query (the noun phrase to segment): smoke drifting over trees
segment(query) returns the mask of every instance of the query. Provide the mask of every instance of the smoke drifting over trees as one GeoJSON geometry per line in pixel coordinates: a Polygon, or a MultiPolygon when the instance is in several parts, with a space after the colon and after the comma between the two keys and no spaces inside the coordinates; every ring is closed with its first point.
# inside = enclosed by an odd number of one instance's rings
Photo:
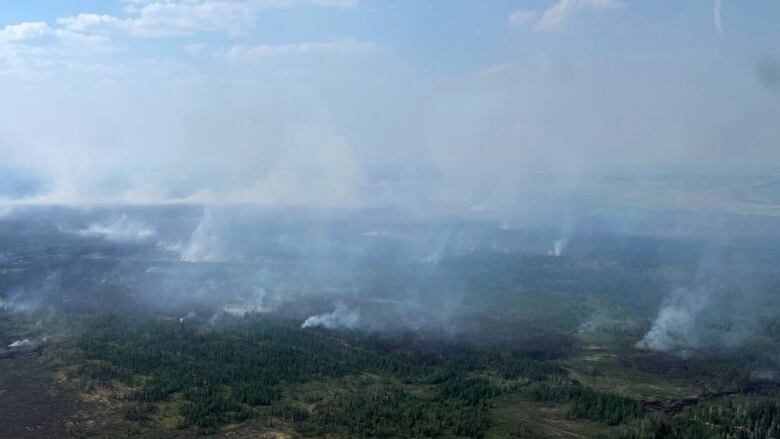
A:
{"type": "Polygon", "coordinates": [[[247,315],[271,315],[296,319],[303,328],[349,329],[370,333],[415,331],[432,335],[456,336],[481,343],[531,343],[514,331],[544,314],[573,331],[589,331],[611,327],[611,306],[623,307],[637,321],[633,343],[639,348],[685,355],[695,351],[736,352],[766,343],[775,305],[775,239],[766,239],[780,227],[776,221],[766,221],[762,230],[744,228],[753,218],[720,214],[717,224],[708,229],[699,222],[712,216],[634,210],[630,215],[587,212],[570,217],[559,227],[547,227],[547,218],[561,214],[550,206],[500,222],[484,211],[456,217],[417,216],[386,210],[306,209],[210,206],[79,209],[22,207],[5,219],[5,227],[26,230],[23,235],[5,235],[3,308],[14,312],[51,311],[66,312],[93,309],[174,313],[177,318],[214,323],[247,315]],[[729,240],[714,247],[710,235],[728,230],[729,240]],[[575,312],[567,302],[580,303],[575,312]]]}
{"type": "Polygon", "coordinates": [[[72,392],[110,389],[133,433],[162,426],[207,434],[251,419],[294,435],[520,437],[611,432],[621,437],[684,437],[715,429],[724,437],[769,437],[778,430],[780,383],[780,53],[780,2],[644,2],[625,0],[444,1],[278,0],[138,0],[51,2],[48,8],[19,0],[7,0],[0,29],[0,359],[43,362],[82,387],[72,392]],[[516,420],[559,416],[539,432],[516,420]],[[594,423],[581,431],[555,430],[584,420],[594,423]]]}

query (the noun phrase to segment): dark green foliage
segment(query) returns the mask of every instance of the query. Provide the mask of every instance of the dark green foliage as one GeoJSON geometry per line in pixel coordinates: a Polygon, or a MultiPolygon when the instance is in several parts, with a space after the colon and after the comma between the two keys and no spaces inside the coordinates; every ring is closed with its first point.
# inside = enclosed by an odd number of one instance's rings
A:
{"type": "Polygon", "coordinates": [[[524,393],[532,399],[538,401],[559,403],[574,402],[569,416],[603,422],[609,425],[618,425],[630,419],[642,416],[646,412],[641,403],[629,398],[593,390],[576,384],[572,382],[557,381],[549,382],[534,383],[523,389],[524,393]]]}
{"type": "Polygon", "coordinates": [[[487,411],[456,399],[439,399],[432,401],[413,396],[397,387],[390,386],[381,388],[372,388],[333,397],[321,402],[310,416],[302,416],[293,409],[288,409],[291,416],[298,416],[296,426],[298,430],[317,435],[325,433],[333,433],[353,437],[435,437],[447,434],[475,438],[482,438],[490,423],[487,411]]]}
{"type": "Polygon", "coordinates": [[[439,400],[456,399],[472,406],[482,405],[489,399],[499,394],[501,390],[486,379],[482,378],[461,378],[459,377],[446,382],[440,387],[439,394],[439,400]]]}
{"type": "MultiPolygon", "coordinates": [[[[378,354],[370,350],[350,346],[325,331],[306,331],[287,323],[246,319],[218,329],[194,327],[171,321],[134,321],[117,318],[102,318],[85,321],[77,345],[83,361],[85,374],[106,386],[116,379],[137,386],[130,398],[149,404],[167,400],[177,393],[185,400],[181,407],[182,428],[196,427],[201,434],[209,434],[225,423],[240,422],[253,415],[252,407],[271,405],[272,415],[292,421],[298,430],[314,434],[333,433],[363,437],[416,436],[437,436],[443,434],[480,438],[491,423],[484,403],[501,391],[486,379],[463,377],[464,370],[480,370],[498,358],[490,355],[472,357],[471,362],[449,362],[437,368],[427,365],[411,352],[378,354]],[[406,382],[440,382],[440,391],[434,399],[416,397],[393,385],[331,396],[315,405],[313,410],[281,402],[283,385],[358,375],[363,373],[392,376],[406,382]]],[[[150,404],[128,412],[127,418],[136,421],[148,420],[150,404]]],[[[526,365],[522,372],[538,376],[542,372],[526,365]]]]}
{"type": "Polygon", "coordinates": [[[185,422],[185,425],[197,425],[200,429],[201,433],[207,434],[215,431],[217,427],[223,424],[231,422],[240,422],[248,419],[251,413],[247,408],[235,400],[228,397],[220,390],[212,387],[194,388],[184,393],[187,401],[182,410],[185,422]]]}
{"type": "Polygon", "coordinates": [[[719,402],[703,404],[693,407],[674,417],[658,414],[654,414],[631,423],[621,428],[620,436],[627,439],[668,439],[731,438],[747,439],[772,438],[780,437],[780,403],[775,400],[765,400],[728,399],[719,402]]]}
{"type": "Polygon", "coordinates": [[[250,406],[269,405],[281,396],[277,384],[305,382],[318,379],[337,378],[363,371],[379,373],[418,374],[425,377],[426,370],[400,361],[392,355],[380,356],[348,347],[322,334],[283,324],[256,320],[222,330],[198,329],[170,321],[133,322],[128,320],[103,318],[86,322],[78,341],[86,375],[100,383],[107,384],[116,379],[136,385],[136,374],[148,377],[132,394],[133,399],[149,402],[164,401],[179,392],[187,402],[182,410],[186,426],[196,425],[206,434],[224,423],[245,420],[251,413],[250,406]]]}
{"type": "Polygon", "coordinates": [[[125,418],[129,420],[139,422],[149,420],[151,415],[155,412],[155,406],[150,404],[140,404],[142,405],[135,406],[128,410],[126,414],[125,413],[125,418]]]}
{"type": "MultiPolygon", "coordinates": [[[[204,434],[215,433],[223,425],[262,415],[286,422],[304,435],[373,438],[400,437],[460,437],[483,438],[496,422],[490,415],[498,396],[519,397],[542,403],[567,406],[572,418],[586,419],[617,427],[615,432],[625,438],[755,438],[780,437],[780,406],[772,399],[729,399],[692,406],[675,416],[648,412],[639,401],[584,387],[553,361],[540,359],[532,354],[492,347],[471,347],[432,340],[396,339],[320,330],[302,330],[297,324],[276,320],[249,318],[232,320],[220,327],[181,324],[177,321],[105,317],[82,319],[74,359],[81,367],[84,384],[107,386],[118,380],[132,386],[126,420],[148,424],[160,401],[179,401],[180,427],[204,434]],[[291,395],[290,389],[305,388],[312,382],[317,390],[306,395],[291,395]]],[[[545,433],[530,426],[515,426],[503,431],[522,437],[543,437],[545,433]]],[[[715,364],[713,371],[731,370],[715,364]]]]}
{"type": "Polygon", "coordinates": [[[546,439],[551,437],[546,434],[538,427],[535,424],[521,423],[517,425],[512,427],[507,433],[507,437],[511,438],[530,439],[546,439]]]}
{"type": "Polygon", "coordinates": [[[630,419],[641,416],[645,413],[644,407],[638,402],[632,399],[612,394],[594,391],[583,387],[574,398],[574,405],[570,412],[572,417],[594,420],[603,422],[609,425],[618,425],[630,419]]]}
{"type": "Polygon", "coordinates": [[[510,361],[502,362],[497,368],[500,376],[505,379],[512,380],[523,378],[533,381],[538,381],[543,380],[549,376],[557,375],[562,376],[566,376],[566,371],[559,367],[553,364],[529,359],[519,358],[515,358],[510,361]]]}

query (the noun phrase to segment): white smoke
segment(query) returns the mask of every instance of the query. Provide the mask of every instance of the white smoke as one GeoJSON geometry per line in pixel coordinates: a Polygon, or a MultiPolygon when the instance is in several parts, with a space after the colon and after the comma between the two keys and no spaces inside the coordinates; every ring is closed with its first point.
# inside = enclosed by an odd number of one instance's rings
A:
{"type": "Polygon", "coordinates": [[[12,343],[8,345],[8,348],[19,348],[28,347],[32,345],[33,343],[28,339],[25,339],[21,340],[17,340],[12,343]]]}
{"type": "Polygon", "coordinates": [[[195,312],[193,311],[189,311],[186,315],[179,318],[180,325],[184,323],[184,321],[192,319],[196,317],[197,316],[195,312]]]}
{"type": "Polygon", "coordinates": [[[686,288],[677,288],[666,298],[651,328],[637,344],[638,348],[662,351],[699,347],[702,333],[699,323],[701,314],[707,306],[710,296],[703,290],[693,290],[686,288]]]}
{"type": "Polygon", "coordinates": [[[439,249],[441,250],[436,250],[429,254],[419,259],[419,263],[423,264],[438,265],[441,260],[444,256],[444,249],[439,249]]]}
{"type": "Polygon", "coordinates": [[[599,318],[595,315],[584,321],[580,325],[578,329],[578,333],[582,334],[591,333],[597,331],[601,326],[601,322],[599,318]]]}
{"type": "Polygon", "coordinates": [[[260,312],[256,307],[247,305],[226,305],[222,308],[221,313],[232,316],[237,317],[243,317],[243,316],[260,312]]]}
{"type": "Polygon", "coordinates": [[[45,300],[54,296],[61,291],[61,274],[58,270],[49,273],[41,279],[36,279],[28,284],[20,285],[12,288],[5,293],[4,297],[0,297],[0,310],[7,311],[13,313],[23,313],[30,314],[45,309],[45,300]]]}
{"type": "Polygon", "coordinates": [[[566,239],[560,238],[562,239],[558,239],[553,242],[553,247],[549,252],[548,250],[548,255],[557,257],[562,255],[562,254],[566,247],[567,241],[566,239]]]}
{"type": "Polygon", "coordinates": [[[348,308],[343,302],[337,302],[335,305],[335,310],[329,313],[311,316],[306,319],[302,325],[302,328],[317,327],[322,327],[330,329],[343,328],[353,329],[358,325],[360,318],[357,312],[348,308]]]}
{"type": "Polygon", "coordinates": [[[362,236],[371,237],[386,237],[390,236],[390,232],[383,230],[369,230],[362,232],[362,236]]]}
{"type": "Polygon", "coordinates": [[[0,203],[0,219],[4,219],[9,216],[13,213],[14,207],[12,204],[8,204],[0,203]]]}
{"type": "Polygon", "coordinates": [[[262,288],[255,288],[251,296],[245,299],[243,304],[229,304],[225,305],[208,320],[212,326],[225,317],[242,317],[255,314],[266,314],[274,311],[274,306],[267,304],[265,299],[267,294],[266,290],[262,288]]]}
{"type": "Polygon", "coordinates": [[[187,262],[217,262],[225,259],[224,255],[223,246],[217,232],[213,213],[211,207],[205,207],[203,211],[203,215],[199,223],[192,233],[188,243],[178,247],[181,256],[181,260],[187,262]]]}
{"type": "Polygon", "coordinates": [[[169,242],[161,241],[157,243],[157,247],[164,251],[173,253],[178,255],[180,260],[184,262],[221,262],[226,260],[224,248],[224,244],[218,234],[216,223],[211,206],[204,207],[202,217],[186,242],[169,242]]]}
{"type": "Polygon", "coordinates": [[[102,237],[108,240],[124,242],[129,241],[144,240],[156,235],[155,229],[131,220],[124,214],[108,223],[95,223],[91,224],[85,229],[75,230],[80,235],[90,237],[102,237]]]}
{"type": "Polygon", "coordinates": [[[222,312],[229,315],[241,317],[250,314],[265,314],[272,311],[272,307],[266,305],[265,303],[266,290],[262,288],[256,288],[251,296],[245,302],[245,304],[235,305],[227,305],[223,307],[222,312]]]}
{"type": "Polygon", "coordinates": [[[8,311],[14,313],[29,313],[34,311],[38,308],[40,304],[36,301],[26,300],[21,299],[19,295],[15,295],[9,298],[4,298],[0,297],[0,310],[8,311]]]}
{"type": "Polygon", "coordinates": [[[272,307],[265,303],[267,294],[266,290],[260,287],[254,289],[252,296],[248,299],[248,303],[252,308],[254,313],[267,313],[272,311],[272,307]]]}

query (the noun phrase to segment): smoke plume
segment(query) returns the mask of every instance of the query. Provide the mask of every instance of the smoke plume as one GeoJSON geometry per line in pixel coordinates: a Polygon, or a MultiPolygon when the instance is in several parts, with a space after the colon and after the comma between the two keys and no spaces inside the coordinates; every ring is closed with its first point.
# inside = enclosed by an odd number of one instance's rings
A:
{"type": "Polygon", "coordinates": [[[557,257],[562,255],[567,243],[567,239],[558,239],[554,241],[552,249],[548,252],[549,255],[557,257]]]}
{"type": "Polygon", "coordinates": [[[130,220],[125,213],[110,222],[104,223],[92,223],[87,228],[74,231],[82,236],[91,237],[100,237],[114,241],[125,241],[144,240],[155,236],[156,232],[153,228],[145,226],[138,222],[130,220]]]}
{"type": "Polygon", "coordinates": [[[706,291],[683,288],[677,288],[666,298],[648,333],[637,344],[638,348],[665,351],[700,347],[702,331],[700,314],[706,310],[709,298],[706,291]]]}
{"type": "Polygon", "coordinates": [[[329,313],[311,316],[306,319],[302,325],[302,328],[318,327],[322,327],[330,329],[351,329],[357,327],[360,320],[360,315],[342,302],[336,302],[335,306],[335,310],[329,313]]]}

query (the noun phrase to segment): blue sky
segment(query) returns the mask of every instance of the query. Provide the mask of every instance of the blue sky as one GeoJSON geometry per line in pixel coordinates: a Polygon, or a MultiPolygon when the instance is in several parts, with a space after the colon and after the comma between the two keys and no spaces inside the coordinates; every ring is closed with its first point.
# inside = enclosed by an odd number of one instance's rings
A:
{"type": "Polygon", "coordinates": [[[56,202],[117,201],[138,202],[221,201],[340,205],[363,204],[366,193],[395,203],[413,183],[425,186],[425,201],[469,203],[484,196],[498,200],[513,199],[539,172],[577,177],[627,167],[768,168],[780,163],[779,95],[780,1],[478,0],[100,0],[5,0],[0,11],[0,155],[6,173],[32,175],[43,181],[39,193],[3,196],[56,202]],[[424,182],[402,182],[378,196],[370,176],[376,168],[423,171],[424,182]]]}
{"type": "MultiPolygon", "coordinates": [[[[214,30],[189,29],[186,35],[162,38],[130,38],[117,32],[111,38],[124,48],[123,57],[141,57],[158,54],[161,46],[166,56],[181,57],[181,45],[199,43],[221,46],[236,42],[272,44],[342,38],[351,38],[376,42],[404,57],[410,63],[442,73],[483,67],[539,51],[582,50],[605,52],[620,50],[670,50],[686,48],[738,51],[752,53],[770,50],[780,36],[777,19],[780,15],[780,4],[771,0],[743,2],[725,0],[722,9],[724,33],[719,35],[713,23],[713,0],[680,2],[671,0],[645,1],[569,2],[614,5],[605,7],[581,7],[563,23],[547,31],[533,30],[534,24],[511,26],[509,16],[516,11],[529,11],[540,15],[558,2],[547,0],[505,1],[458,0],[418,1],[410,0],[380,1],[362,0],[329,7],[304,2],[260,1],[258,8],[248,8],[252,14],[247,21],[251,22],[240,36],[226,37],[225,32],[231,25],[229,17],[224,19],[225,28],[214,30]]],[[[125,10],[135,2],[118,0],[44,0],[40,1],[6,0],[0,12],[0,27],[42,20],[55,28],[58,19],[86,14],[108,15],[125,19],[139,16],[125,10]]],[[[254,3],[250,0],[215,1],[210,3],[254,3]]],[[[137,2],[149,7],[154,1],[137,2]]]]}

